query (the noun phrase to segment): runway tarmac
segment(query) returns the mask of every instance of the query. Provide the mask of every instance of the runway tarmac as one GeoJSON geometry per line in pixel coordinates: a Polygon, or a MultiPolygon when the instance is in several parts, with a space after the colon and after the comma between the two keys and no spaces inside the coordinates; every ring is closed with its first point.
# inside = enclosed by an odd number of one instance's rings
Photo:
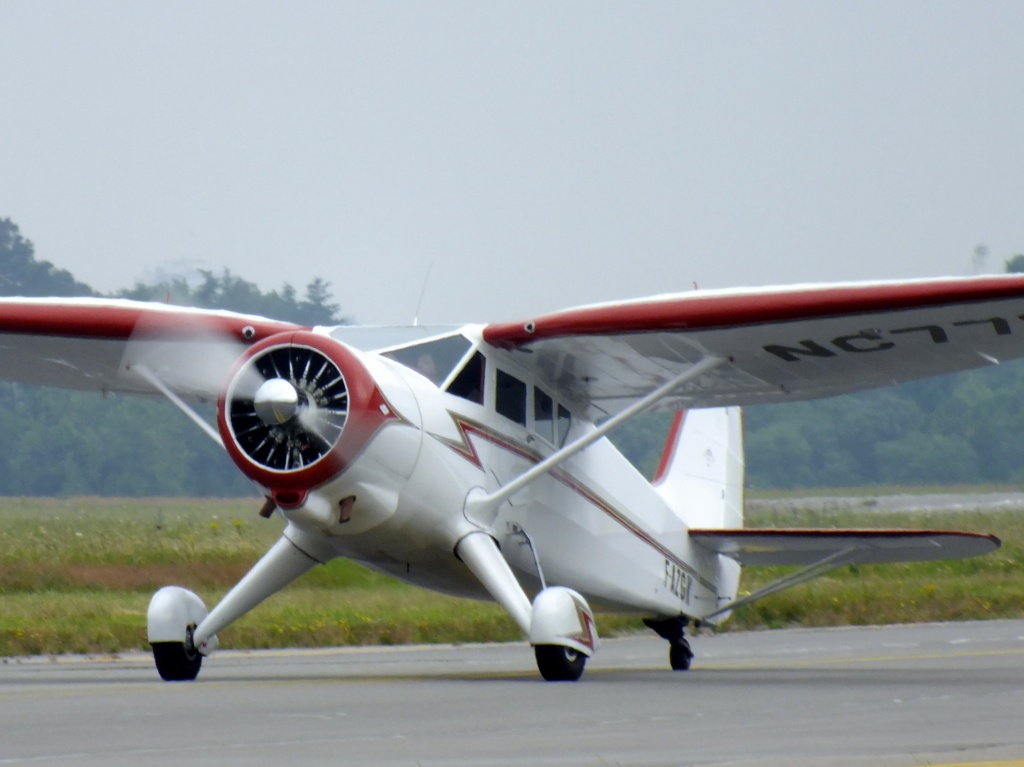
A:
{"type": "Polygon", "coordinates": [[[207,660],[197,682],[170,684],[159,681],[147,654],[114,659],[60,658],[9,659],[0,666],[0,764],[91,765],[371,765],[818,765],[892,767],[929,764],[998,767],[1024,764],[1024,620],[906,626],[733,633],[695,637],[696,666],[688,673],[667,670],[667,645],[652,635],[605,641],[578,684],[541,682],[526,644],[222,652],[207,660]]]}

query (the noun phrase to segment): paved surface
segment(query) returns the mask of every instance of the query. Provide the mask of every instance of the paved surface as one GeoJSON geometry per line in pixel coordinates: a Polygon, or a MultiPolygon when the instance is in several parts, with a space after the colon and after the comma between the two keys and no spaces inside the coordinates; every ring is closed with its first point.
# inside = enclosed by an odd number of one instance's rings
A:
{"type": "Polygon", "coordinates": [[[349,648],[302,651],[223,652],[207,661],[197,683],[160,683],[147,656],[10,660],[0,666],[0,764],[93,765],[271,764],[484,765],[875,765],[966,764],[1005,767],[1024,757],[1024,621],[999,621],[898,627],[757,632],[695,637],[696,665],[689,673],[667,671],[666,644],[652,636],[606,641],[579,683],[544,684],[535,673],[530,649],[522,644],[451,647],[349,648]]]}

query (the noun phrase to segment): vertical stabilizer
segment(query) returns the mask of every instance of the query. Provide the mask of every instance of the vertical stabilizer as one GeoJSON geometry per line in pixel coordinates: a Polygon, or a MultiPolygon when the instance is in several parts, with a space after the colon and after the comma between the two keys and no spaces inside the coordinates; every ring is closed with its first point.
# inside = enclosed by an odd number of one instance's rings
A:
{"type": "Polygon", "coordinates": [[[738,407],[677,411],[653,485],[670,508],[691,528],[738,528],[743,526],[744,461],[741,411],[738,407]]]}

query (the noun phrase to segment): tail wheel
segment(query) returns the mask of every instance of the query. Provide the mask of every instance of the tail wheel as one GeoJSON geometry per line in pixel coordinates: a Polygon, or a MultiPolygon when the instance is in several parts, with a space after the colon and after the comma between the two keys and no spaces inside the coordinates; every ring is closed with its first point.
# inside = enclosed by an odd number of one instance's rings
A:
{"type": "Polygon", "coordinates": [[[670,643],[669,657],[671,668],[676,671],[684,671],[690,668],[694,654],[691,649],[689,644],[684,638],[676,642],[670,643]]]}
{"type": "Polygon", "coordinates": [[[186,642],[156,642],[151,644],[157,670],[161,678],[166,681],[191,681],[196,678],[200,670],[202,662],[202,656],[192,645],[192,626],[188,630],[186,642]]]}
{"type": "Polygon", "coordinates": [[[570,647],[555,645],[536,645],[535,650],[535,656],[538,668],[543,678],[548,681],[576,681],[581,677],[585,667],[587,656],[570,647]]]}

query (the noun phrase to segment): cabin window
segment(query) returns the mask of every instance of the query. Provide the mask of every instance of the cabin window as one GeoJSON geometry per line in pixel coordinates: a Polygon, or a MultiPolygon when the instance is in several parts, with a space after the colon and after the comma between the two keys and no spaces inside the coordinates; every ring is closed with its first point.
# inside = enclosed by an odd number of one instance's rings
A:
{"type": "Polygon", "coordinates": [[[484,404],[485,360],[484,355],[477,351],[472,355],[447,388],[448,393],[478,404],[484,404]]]}
{"type": "Polygon", "coordinates": [[[565,443],[571,424],[571,416],[569,411],[563,406],[560,403],[557,407],[557,424],[558,438],[556,444],[560,447],[565,443]]]}
{"type": "Polygon", "coordinates": [[[460,334],[413,344],[386,352],[383,355],[423,375],[438,387],[444,382],[470,349],[472,343],[460,334]]]}
{"type": "Polygon", "coordinates": [[[535,387],[534,392],[534,429],[538,435],[548,442],[554,444],[554,425],[555,405],[553,399],[543,391],[535,387]]]}
{"type": "Polygon", "coordinates": [[[498,370],[496,380],[495,408],[497,413],[524,426],[527,422],[527,387],[525,383],[504,371],[498,370]]]}

